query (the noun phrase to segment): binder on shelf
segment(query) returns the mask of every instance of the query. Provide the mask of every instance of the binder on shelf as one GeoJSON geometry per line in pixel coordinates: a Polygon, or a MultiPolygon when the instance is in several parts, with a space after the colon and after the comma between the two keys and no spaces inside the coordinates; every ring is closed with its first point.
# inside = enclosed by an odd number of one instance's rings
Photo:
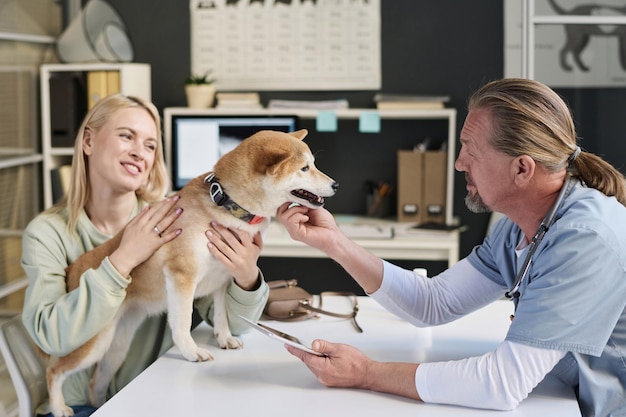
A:
{"type": "Polygon", "coordinates": [[[50,124],[51,134],[50,139],[52,147],[73,147],[76,134],[87,109],[85,80],[82,74],[73,72],[54,73],[49,79],[50,111],[50,124]]]}
{"type": "Polygon", "coordinates": [[[107,95],[117,94],[121,92],[121,88],[120,73],[119,71],[106,71],[107,85],[107,95]]]}
{"type": "Polygon", "coordinates": [[[445,224],[446,192],[446,166],[447,156],[445,151],[414,151],[398,150],[398,206],[397,213],[399,222],[411,222],[419,224],[430,223],[436,223],[445,224]]]}
{"type": "Polygon", "coordinates": [[[88,101],[88,109],[91,109],[96,102],[107,95],[107,76],[106,71],[89,71],[87,74],[87,79],[88,101]]]}
{"type": "Polygon", "coordinates": [[[110,71],[90,71],[87,73],[88,109],[91,109],[98,100],[112,94],[118,93],[121,91],[120,78],[120,71],[112,70],[110,71]]]}
{"type": "Polygon", "coordinates": [[[397,216],[399,222],[410,222],[419,223],[423,212],[421,195],[422,173],[423,172],[422,165],[423,160],[421,152],[406,151],[400,150],[398,152],[397,205],[397,216]]]}
{"type": "Polygon", "coordinates": [[[446,190],[446,175],[447,153],[440,151],[427,151],[422,153],[424,158],[423,169],[424,186],[423,201],[423,205],[425,210],[423,223],[445,224],[446,190]]]}
{"type": "Polygon", "coordinates": [[[54,168],[50,171],[51,178],[52,194],[52,198],[54,203],[58,202],[66,195],[69,188],[69,184],[71,180],[71,165],[61,165],[61,166],[54,168]]]}

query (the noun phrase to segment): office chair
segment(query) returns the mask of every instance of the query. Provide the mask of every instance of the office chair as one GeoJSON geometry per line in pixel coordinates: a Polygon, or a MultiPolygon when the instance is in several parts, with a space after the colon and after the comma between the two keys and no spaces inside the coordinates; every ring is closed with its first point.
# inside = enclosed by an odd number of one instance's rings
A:
{"type": "Polygon", "coordinates": [[[23,325],[19,314],[0,324],[0,351],[4,359],[16,392],[18,400],[19,417],[34,417],[36,406],[48,397],[47,389],[45,367],[43,360],[35,349],[34,344],[23,325]]]}

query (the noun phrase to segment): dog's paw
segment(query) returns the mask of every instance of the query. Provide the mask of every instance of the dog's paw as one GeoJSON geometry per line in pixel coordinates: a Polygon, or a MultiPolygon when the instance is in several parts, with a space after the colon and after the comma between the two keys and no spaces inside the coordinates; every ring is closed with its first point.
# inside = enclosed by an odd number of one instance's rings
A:
{"type": "Polygon", "coordinates": [[[218,343],[221,349],[239,349],[243,348],[243,343],[239,338],[232,336],[228,336],[230,337],[222,338],[224,339],[218,338],[218,343]]]}
{"type": "Polygon", "coordinates": [[[187,352],[182,352],[184,357],[189,361],[194,362],[199,362],[210,361],[214,360],[214,358],[210,351],[204,348],[196,347],[196,348],[187,352]]]}
{"type": "Polygon", "coordinates": [[[214,360],[214,358],[212,354],[211,354],[209,350],[197,347],[196,352],[197,361],[210,361],[214,360]]]}
{"type": "Polygon", "coordinates": [[[74,411],[68,406],[64,404],[63,406],[56,407],[52,408],[51,406],[51,411],[54,416],[55,417],[70,417],[74,416],[74,411]]]}

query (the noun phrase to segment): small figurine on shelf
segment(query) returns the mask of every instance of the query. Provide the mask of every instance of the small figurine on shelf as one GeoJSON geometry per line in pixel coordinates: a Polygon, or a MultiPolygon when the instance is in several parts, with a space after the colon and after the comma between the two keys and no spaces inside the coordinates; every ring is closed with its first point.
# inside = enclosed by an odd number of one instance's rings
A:
{"type": "Polygon", "coordinates": [[[210,70],[201,75],[192,74],[185,79],[185,92],[186,94],[188,107],[195,108],[205,108],[212,107],[215,95],[215,80],[210,76],[211,72],[210,70]]]}

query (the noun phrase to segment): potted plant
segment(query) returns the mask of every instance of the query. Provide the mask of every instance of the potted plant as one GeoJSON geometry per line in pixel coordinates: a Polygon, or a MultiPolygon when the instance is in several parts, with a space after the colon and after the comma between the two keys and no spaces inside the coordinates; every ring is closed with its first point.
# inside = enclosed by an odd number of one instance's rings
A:
{"type": "Polygon", "coordinates": [[[192,74],[185,79],[185,91],[187,99],[188,107],[195,108],[203,108],[212,107],[215,95],[215,86],[214,84],[215,80],[210,76],[212,71],[208,71],[202,75],[192,74]]]}

